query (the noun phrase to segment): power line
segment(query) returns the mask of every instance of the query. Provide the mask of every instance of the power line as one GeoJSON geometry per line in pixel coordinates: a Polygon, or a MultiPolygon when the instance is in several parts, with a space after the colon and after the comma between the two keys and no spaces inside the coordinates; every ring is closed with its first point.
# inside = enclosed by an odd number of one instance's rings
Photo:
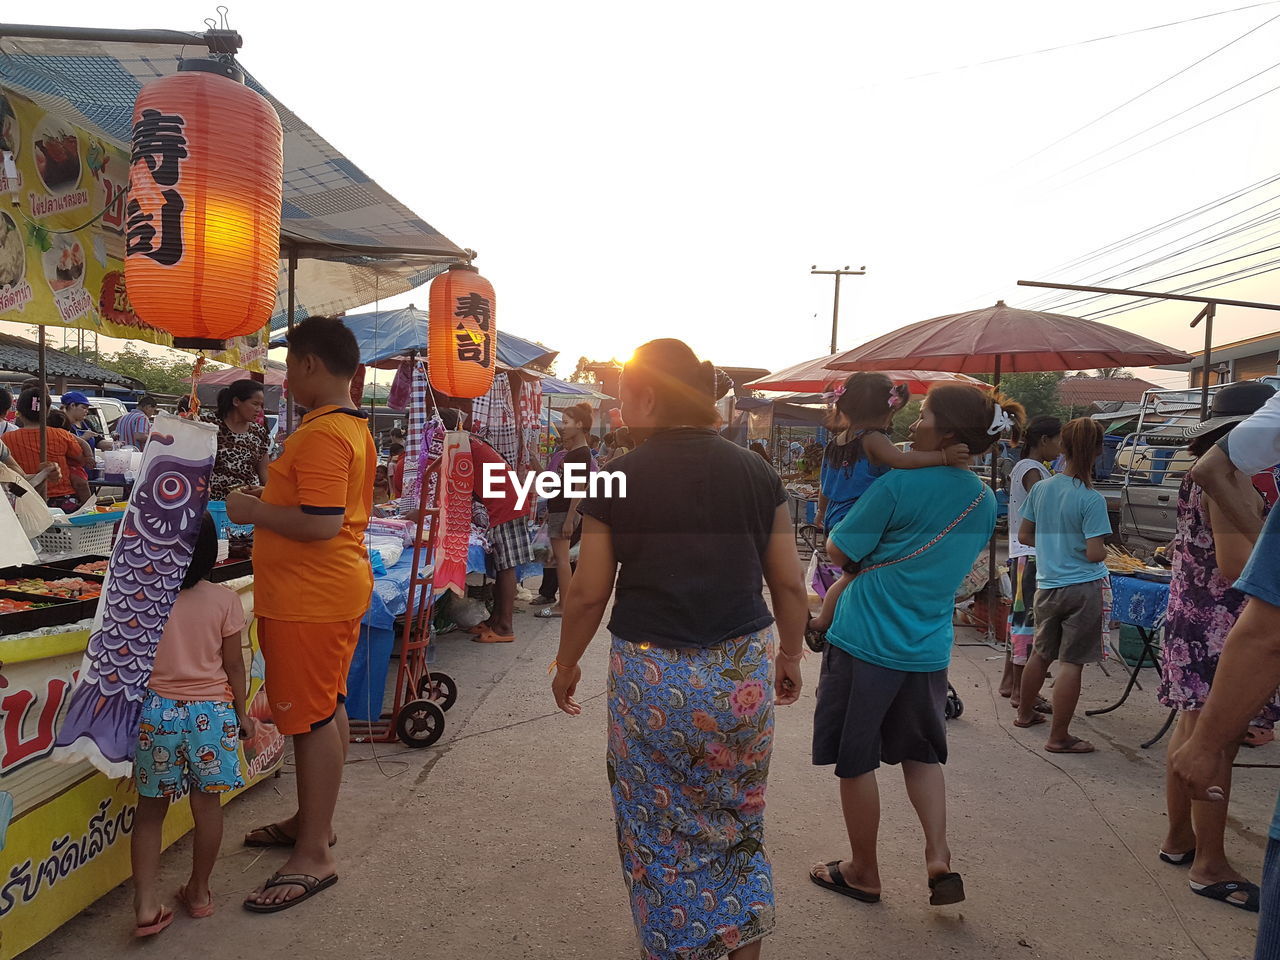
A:
{"type": "MultiPolygon", "coordinates": [[[[1099,285],[1179,257],[1183,255],[1247,233],[1280,218],[1280,210],[1273,209],[1208,238],[1143,263],[1130,269],[1104,277],[1101,271],[1089,275],[1078,281],[1099,285]]],[[[1234,219],[1250,211],[1280,198],[1278,194],[1227,217],[1201,227],[1173,240],[1159,245],[1113,265],[1106,269],[1115,269],[1143,256],[1187,239],[1201,232],[1234,219]]],[[[1048,307],[1053,304],[1068,305],[1061,302],[1070,298],[1072,294],[1059,292],[1032,301],[1029,305],[1035,308],[1048,307]]],[[[1072,300],[1070,304],[1088,302],[1102,295],[1072,300]]],[[[1240,245],[1230,249],[1239,249],[1240,245]]]]}
{"type": "MultiPolygon", "coordinates": [[[[1042,182],[1046,182],[1056,176],[1060,176],[1086,164],[1164,125],[1180,118],[1206,104],[1280,67],[1280,61],[1197,103],[1157,122],[1077,162],[1042,182]]],[[[1280,88],[1278,86],[1247,100],[1237,104],[1184,130],[1178,132],[1072,180],[1061,186],[1068,186],[1100,172],[1190,131],[1206,123],[1219,118],[1280,88]]]]}
{"type": "Polygon", "coordinates": [[[1181,20],[1131,30],[1017,54],[1009,55],[906,77],[905,81],[915,80],[957,72],[1087,45],[1100,42],[1144,33],[1229,14],[1273,5],[1280,0],[1268,0],[1264,2],[1256,3],[1181,20]]]}
{"type": "MultiPolygon", "coordinates": [[[[1280,90],[1280,85],[1277,85],[1214,115],[1198,122],[1187,128],[1179,131],[1092,171],[1082,175],[1062,186],[1069,186],[1102,172],[1183,135],[1191,132],[1206,124],[1229,114],[1262,98],[1280,90]]],[[[1280,67],[1280,62],[1262,72],[1280,67]]]]}
{"type": "MultiPolygon", "coordinates": [[[[1280,257],[1252,267],[1233,272],[1201,282],[1194,283],[1165,292],[1178,294],[1195,293],[1209,289],[1231,280],[1242,280],[1272,272],[1280,267],[1280,257]]],[[[1109,308],[1105,308],[1083,315],[1091,319],[1119,315],[1147,305],[1155,301],[1150,298],[1144,298],[1134,303],[1109,308]]]]}
{"type": "Polygon", "coordinates": [[[1175,79],[1181,76],[1278,19],[1280,14],[1266,20],[1187,66],[1120,104],[1061,137],[1020,161],[1016,166],[1020,166],[1109,117],[1175,79]]]}
{"type": "Polygon", "coordinates": [[[1280,174],[1266,178],[1214,200],[1122,238],[1103,245],[1095,250],[1040,272],[1048,277],[1060,271],[1076,268],[1123,247],[1155,235],[1162,231],[1179,225],[1227,204],[1246,195],[1280,180],[1280,174]]]}

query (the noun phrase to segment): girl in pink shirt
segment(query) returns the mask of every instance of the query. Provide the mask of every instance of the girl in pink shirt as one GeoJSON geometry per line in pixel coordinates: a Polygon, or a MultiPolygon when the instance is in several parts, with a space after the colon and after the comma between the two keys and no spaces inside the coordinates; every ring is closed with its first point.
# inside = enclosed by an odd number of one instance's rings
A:
{"type": "Polygon", "coordinates": [[[135,778],[140,798],[134,820],[131,851],[135,889],[136,937],[158,935],[173,921],[173,911],[162,903],[156,891],[164,821],[170,804],[189,794],[194,821],[193,866],[188,882],[177,890],[177,898],[191,917],[198,919],[211,916],[215,910],[209,881],[221,844],[223,825],[220,794],[243,787],[239,764],[239,738],[252,736],[253,728],[246,707],[246,675],[242,642],[245,620],[241,599],[234,591],[206,580],[216,561],[218,540],[212,517],[206,512],[189,569],[160,640],[142,714],[135,757],[135,778]]]}

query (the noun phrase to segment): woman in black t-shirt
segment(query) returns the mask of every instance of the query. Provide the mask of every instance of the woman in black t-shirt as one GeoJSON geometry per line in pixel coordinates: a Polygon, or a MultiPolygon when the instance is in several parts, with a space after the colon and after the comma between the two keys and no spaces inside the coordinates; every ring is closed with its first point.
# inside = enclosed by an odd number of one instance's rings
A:
{"type": "Polygon", "coordinates": [[[781,480],[765,460],[716,434],[715,372],[679,340],[658,340],[640,347],[624,369],[621,392],[623,414],[639,446],[609,466],[627,485],[583,500],[584,526],[578,567],[567,595],[553,690],[559,708],[577,716],[578,663],[596,632],[617,582],[610,629],[609,728],[607,762],[624,870],[644,955],[665,960],[692,955],[753,960],[773,926],[773,883],[762,844],[766,786],[773,735],[773,707],[798,700],[807,597],[781,480]],[[775,621],[761,593],[768,581],[781,648],[775,655],[775,621]]]}

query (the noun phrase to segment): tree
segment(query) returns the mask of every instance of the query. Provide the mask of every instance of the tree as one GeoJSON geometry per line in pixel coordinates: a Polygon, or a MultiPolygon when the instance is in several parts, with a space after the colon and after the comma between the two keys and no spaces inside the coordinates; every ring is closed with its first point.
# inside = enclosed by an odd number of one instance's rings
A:
{"type": "Polygon", "coordinates": [[[606,362],[598,361],[592,361],[583,355],[578,361],[575,370],[566,378],[566,382],[592,385],[598,382],[596,374],[589,367],[600,365],[606,362]]]}
{"type": "MultiPolygon", "coordinates": [[[[1042,415],[1062,416],[1066,412],[1059,398],[1058,389],[1065,375],[1061,372],[1027,372],[1007,374],[1001,377],[1000,392],[1023,405],[1026,410],[1028,419],[1042,415]]],[[[978,378],[990,383],[993,378],[981,374],[978,378]]]]}
{"type": "Polygon", "coordinates": [[[891,431],[892,439],[895,442],[904,442],[910,440],[910,428],[919,418],[923,398],[917,397],[912,399],[894,415],[891,431]]]}
{"type": "MultiPolygon", "coordinates": [[[[93,359],[99,366],[141,382],[148,392],[164,394],[184,394],[190,391],[191,373],[196,358],[175,353],[163,357],[146,353],[133,344],[126,344],[121,350],[113,354],[104,354],[93,359]]],[[[92,351],[85,350],[86,359],[92,357],[92,351]]],[[[77,353],[76,349],[69,349],[68,353],[77,353]]]]}
{"type": "Polygon", "coordinates": [[[1097,369],[1096,373],[1097,377],[1105,379],[1133,379],[1134,375],[1131,371],[1123,367],[1106,367],[1097,369]]]}

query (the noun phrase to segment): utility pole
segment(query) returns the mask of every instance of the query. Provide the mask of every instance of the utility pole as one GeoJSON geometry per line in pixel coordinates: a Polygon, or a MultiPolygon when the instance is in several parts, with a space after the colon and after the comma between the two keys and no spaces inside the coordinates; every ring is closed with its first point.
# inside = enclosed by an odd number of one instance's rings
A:
{"type": "Polygon", "coordinates": [[[838,348],[837,343],[841,278],[846,275],[857,276],[865,275],[865,265],[857,270],[853,270],[847,265],[840,269],[822,270],[818,269],[817,265],[812,265],[810,274],[819,275],[834,275],[834,296],[830,353],[835,354],[838,348]]]}

